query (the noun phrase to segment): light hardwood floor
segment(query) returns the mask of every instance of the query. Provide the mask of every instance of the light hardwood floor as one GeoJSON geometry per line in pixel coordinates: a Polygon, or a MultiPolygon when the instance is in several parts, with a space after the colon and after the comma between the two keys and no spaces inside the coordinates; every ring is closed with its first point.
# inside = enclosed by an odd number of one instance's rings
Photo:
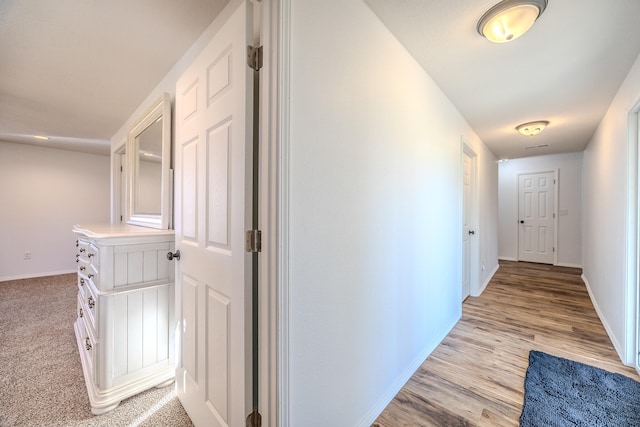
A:
{"type": "Polygon", "coordinates": [[[426,426],[517,426],[522,409],[524,380],[530,350],[536,350],[593,365],[640,380],[635,370],[622,364],[595,311],[581,277],[581,270],[537,264],[500,261],[499,269],[482,295],[477,298],[470,297],[464,302],[462,318],[449,334],[421,366],[374,423],[373,427],[426,426]]]}

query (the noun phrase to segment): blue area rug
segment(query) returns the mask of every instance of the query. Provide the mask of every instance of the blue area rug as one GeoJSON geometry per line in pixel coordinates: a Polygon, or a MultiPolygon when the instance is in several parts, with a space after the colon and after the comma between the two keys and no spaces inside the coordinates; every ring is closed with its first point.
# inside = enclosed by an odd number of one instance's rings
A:
{"type": "Polygon", "coordinates": [[[640,384],[631,378],[577,362],[553,356],[537,351],[531,351],[529,357],[529,366],[526,373],[524,405],[520,420],[520,427],[609,426],[640,426],[640,384]]]}

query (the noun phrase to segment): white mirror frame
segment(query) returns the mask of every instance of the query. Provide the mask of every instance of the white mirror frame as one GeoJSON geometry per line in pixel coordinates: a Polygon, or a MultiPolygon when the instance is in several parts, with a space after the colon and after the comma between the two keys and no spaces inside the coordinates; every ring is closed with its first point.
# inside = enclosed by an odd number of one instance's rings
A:
{"type": "Polygon", "coordinates": [[[126,152],[128,165],[127,176],[127,210],[127,223],[142,226],[160,229],[169,229],[171,222],[172,187],[170,166],[171,162],[171,101],[169,93],[164,93],[161,97],[130,131],[128,135],[126,152]],[[152,124],[162,117],[162,149],[160,193],[161,197],[161,214],[147,214],[135,212],[136,183],[138,170],[138,161],[139,151],[137,145],[137,137],[152,124]]]}

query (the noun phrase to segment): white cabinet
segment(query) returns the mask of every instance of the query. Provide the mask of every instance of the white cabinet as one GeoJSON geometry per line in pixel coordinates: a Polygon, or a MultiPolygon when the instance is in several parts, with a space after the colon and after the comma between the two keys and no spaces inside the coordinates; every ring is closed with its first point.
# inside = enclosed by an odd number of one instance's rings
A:
{"type": "Polygon", "coordinates": [[[174,349],[174,262],[167,259],[167,253],[174,250],[174,230],[160,230],[129,225],[106,225],[75,226],[78,272],[77,320],[74,325],[80,356],[92,412],[96,415],[112,410],[124,399],[152,387],[171,384],[175,376],[174,349]]]}

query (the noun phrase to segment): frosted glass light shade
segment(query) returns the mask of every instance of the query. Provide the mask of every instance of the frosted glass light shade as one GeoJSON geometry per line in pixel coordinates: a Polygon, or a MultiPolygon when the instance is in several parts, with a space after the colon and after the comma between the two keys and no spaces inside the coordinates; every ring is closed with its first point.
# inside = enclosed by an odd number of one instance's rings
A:
{"type": "Polygon", "coordinates": [[[547,0],[506,0],[497,4],[484,14],[478,23],[477,29],[480,34],[489,40],[495,43],[504,43],[516,39],[528,31],[547,6],[547,0]]]}
{"type": "Polygon", "coordinates": [[[542,132],[549,123],[548,121],[536,121],[522,124],[516,127],[519,133],[525,136],[534,136],[542,132]]]}

